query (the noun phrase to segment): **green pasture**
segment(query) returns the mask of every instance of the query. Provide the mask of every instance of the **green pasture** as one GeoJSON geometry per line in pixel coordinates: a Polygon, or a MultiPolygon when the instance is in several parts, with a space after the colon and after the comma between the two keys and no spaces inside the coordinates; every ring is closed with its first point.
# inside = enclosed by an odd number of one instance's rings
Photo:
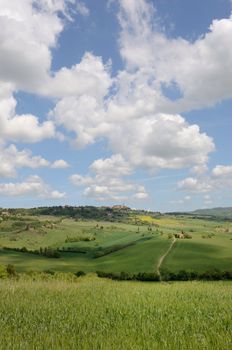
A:
{"type": "Polygon", "coordinates": [[[177,217],[165,215],[158,218],[153,218],[147,215],[137,217],[128,223],[78,220],[48,216],[40,216],[10,217],[0,223],[0,264],[15,264],[18,271],[39,270],[50,270],[75,272],[81,270],[88,272],[94,272],[98,270],[110,272],[117,272],[124,271],[133,273],[140,272],[155,272],[158,262],[168,249],[172,240],[169,236],[183,232],[191,235],[192,239],[178,239],[169,254],[165,257],[161,269],[167,269],[171,271],[186,270],[204,271],[208,269],[216,268],[222,270],[232,270],[232,222],[196,219],[190,216],[177,217]],[[19,252],[2,250],[1,247],[16,248],[25,247],[31,251],[42,247],[61,248],[67,250],[69,248],[78,250],[85,253],[61,252],[61,258],[55,259],[19,252]],[[108,253],[96,259],[96,252],[103,251],[109,249],[108,253]]]}

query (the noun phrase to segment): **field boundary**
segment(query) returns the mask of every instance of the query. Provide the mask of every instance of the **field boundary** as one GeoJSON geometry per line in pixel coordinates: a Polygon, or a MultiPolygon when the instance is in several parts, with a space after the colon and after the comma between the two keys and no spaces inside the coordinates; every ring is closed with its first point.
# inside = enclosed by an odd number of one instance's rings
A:
{"type": "Polygon", "coordinates": [[[162,280],[161,269],[162,264],[164,260],[170,252],[172,249],[176,241],[176,238],[174,237],[168,249],[165,253],[165,254],[161,256],[158,262],[157,267],[157,273],[160,279],[161,280],[162,280]]]}

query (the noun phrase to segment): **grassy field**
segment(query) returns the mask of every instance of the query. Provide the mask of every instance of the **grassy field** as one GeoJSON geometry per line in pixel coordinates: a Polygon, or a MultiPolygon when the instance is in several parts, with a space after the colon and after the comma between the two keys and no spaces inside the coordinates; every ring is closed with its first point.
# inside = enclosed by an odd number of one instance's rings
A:
{"type": "Polygon", "coordinates": [[[1,281],[0,296],[0,350],[59,349],[106,350],[110,349],[177,350],[220,350],[228,350],[232,348],[232,282],[196,282],[158,283],[122,282],[100,279],[93,276],[88,276],[73,282],[59,280],[43,281],[36,281],[20,279],[19,281],[1,281]]]}
{"type": "Polygon", "coordinates": [[[202,271],[214,268],[221,270],[231,270],[232,262],[232,222],[225,222],[206,219],[196,219],[190,216],[177,217],[165,215],[158,218],[154,218],[148,215],[139,215],[126,223],[117,222],[87,221],[47,216],[34,216],[10,217],[0,222],[0,247],[17,248],[27,247],[28,251],[46,247],[63,249],[60,259],[53,259],[33,254],[0,249],[0,264],[14,264],[19,272],[31,270],[45,270],[49,269],[57,271],[75,272],[81,270],[88,272],[94,272],[98,270],[109,272],[117,272],[124,271],[133,273],[144,272],[155,272],[158,262],[168,249],[172,241],[171,237],[182,232],[191,235],[191,239],[178,239],[170,252],[163,261],[161,270],[167,269],[171,271],[186,270],[202,271]],[[70,248],[77,252],[69,252],[70,248]]]}

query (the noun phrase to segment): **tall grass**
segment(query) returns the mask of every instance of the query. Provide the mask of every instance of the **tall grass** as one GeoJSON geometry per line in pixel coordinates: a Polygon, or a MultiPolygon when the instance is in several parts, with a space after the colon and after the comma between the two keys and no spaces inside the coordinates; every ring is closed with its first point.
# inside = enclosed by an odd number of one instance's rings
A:
{"type": "Polygon", "coordinates": [[[43,281],[22,280],[16,281],[0,280],[0,349],[20,349],[24,350],[39,349],[66,349],[91,350],[128,349],[161,350],[165,349],[174,350],[196,350],[217,350],[232,349],[232,282],[198,282],[160,283],[120,282],[88,277],[78,278],[77,282],[57,280],[43,281]]]}

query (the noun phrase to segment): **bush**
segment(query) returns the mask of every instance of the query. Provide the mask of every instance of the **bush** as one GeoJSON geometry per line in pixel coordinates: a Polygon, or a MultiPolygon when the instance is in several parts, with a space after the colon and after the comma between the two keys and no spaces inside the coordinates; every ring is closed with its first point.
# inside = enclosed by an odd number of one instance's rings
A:
{"type": "Polygon", "coordinates": [[[6,279],[8,276],[8,274],[5,266],[1,265],[0,266],[0,279],[6,279]]]}
{"type": "Polygon", "coordinates": [[[78,277],[81,277],[86,275],[87,274],[83,271],[78,271],[74,274],[78,277]]]}
{"type": "Polygon", "coordinates": [[[9,263],[6,267],[6,270],[9,277],[15,277],[17,275],[16,270],[14,265],[10,264],[9,263]]]}
{"type": "Polygon", "coordinates": [[[159,275],[155,273],[151,273],[143,272],[144,273],[139,273],[136,275],[134,275],[134,279],[138,280],[139,281],[158,281],[160,280],[159,275]]]}
{"type": "Polygon", "coordinates": [[[45,272],[44,273],[51,275],[54,275],[55,273],[55,271],[48,269],[43,271],[45,272]]]}

